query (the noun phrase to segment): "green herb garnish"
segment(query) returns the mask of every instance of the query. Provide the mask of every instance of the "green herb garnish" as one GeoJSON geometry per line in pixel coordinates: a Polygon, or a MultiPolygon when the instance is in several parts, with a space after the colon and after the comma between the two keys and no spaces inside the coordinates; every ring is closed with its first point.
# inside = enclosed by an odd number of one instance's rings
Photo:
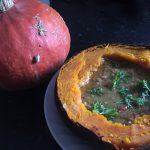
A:
{"type": "Polygon", "coordinates": [[[147,102],[146,97],[150,96],[149,95],[150,89],[150,82],[146,80],[140,80],[139,83],[139,85],[141,89],[140,97],[138,98],[137,99],[138,104],[137,102],[136,105],[141,106],[142,106],[146,103],[144,102],[147,102]]]}
{"type": "Polygon", "coordinates": [[[144,96],[144,98],[140,97],[138,97],[133,100],[135,101],[133,101],[135,106],[143,106],[145,103],[146,101],[144,96]]]}
{"type": "Polygon", "coordinates": [[[114,108],[107,107],[102,104],[101,102],[97,101],[93,103],[91,108],[93,112],[95,112],[103,115],[107,118],[109,119],[113,119],[114,117],[118,116],[118,113],[116,109],[114,108]]]}
{"type": "Polygon", "coordinates": [[[124,103],[126,104],[128,108],[132,108],[134,106],[142,106],[147,102],[146,97],[150,96],[149,95],[150,89],[150,85],[149,81],[145,80],[141,80],[140,79],[139,84],[141,91],[138,97],[134,97],[131,93],[128,88],[122,87],[119,91],[119,93],[123,99],[124,103]]]}
{"type": "Polygon", "coordinates": [[[112,83],[112,89],[114,89],[114,90],[118,88],[119,88],[119,87],[122,82],[127,82],[128,80],[127,81],[128,77],[124,71],[119,70],[115,73],[112,83]]]}
{"type": "Polygon", "coordinates": [[[89,90],[90,94],[94,95],[99,96],[103,95],[103,89],[100,87],[95,87],[89,90]]]}
{"type": "Polygon", "coordinates": [[[132,108],[132,104],[134,100],[133,96],[130,92],[128,88],[124,87],[122,87],[119,91],[119,93],[123,99],[123,101],[127,106],[128,108],[132,108]]]}
{"type": "Polygon", "coordinates": [[[144,105],[146,101],[146,97],[149,96],[150,88],[150,83],[146,80],[141,80],[139,81],[139,85],[141,89],[141,92],[138,97],[134,97],[131,93],[129,89],[125,87],[120,87],[120,84],[124,82],[127,82],[128,81],[128,77],[124,71],[119,71],[119,70],[115,73],[114,78],[112,84],[112,88],[118,91],[122,98],[124,103],[126,104],[128,108],[132,108],[134,106],[142,106],[144,105]]]}
{"type": "Polygon", "coordinates": [[[139,83],[140,87],[145,91],[149,91],[150,93],[150,85],[149,81],[145,80],[140,80],[139,83]]]}

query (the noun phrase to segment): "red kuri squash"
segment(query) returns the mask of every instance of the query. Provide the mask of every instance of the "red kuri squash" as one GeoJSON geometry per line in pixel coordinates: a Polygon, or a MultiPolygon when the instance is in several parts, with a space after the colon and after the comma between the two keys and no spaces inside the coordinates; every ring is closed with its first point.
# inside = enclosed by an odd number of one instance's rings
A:
{"type": "Polygon", "coordinates": [[[32,0],[15,0],[17,1],[9,0],[1,0],[0,3],[0,44],[0,89],[14,90],[31,87],[36,85],[48,78],[51,74],[55,70],[63,63],[67,56],[70,48],[70,36],[69,31],[64,21],[60,15],[52,8],[38,1],[32,0]]]}

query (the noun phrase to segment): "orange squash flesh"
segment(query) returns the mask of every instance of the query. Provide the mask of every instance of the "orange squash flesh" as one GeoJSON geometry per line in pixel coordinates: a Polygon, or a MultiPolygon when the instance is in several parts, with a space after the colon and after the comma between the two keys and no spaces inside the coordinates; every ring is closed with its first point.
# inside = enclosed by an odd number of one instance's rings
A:
{"type": "Polygon", "coordinates": [[[83,51],[71,59],[61,68],[57,81],[57,93],[62,106],[67,114],[68,118],[75,123],[79,124],[94,133],[98,137],[104,141],[112,144],[118,149],[123,149],[125,150],[133,148],[133,149],[150,144],[150,115],[144,115],[135,119],[134,123],[131,125],[126,125],[119,123],[113,123],[107,120],[107,118],[102,115],[89,111],[82,102],[81,96],[81,92],[80,87],[85,84],[89,80],[92,73],[94,71],[101,65],[103,56],[108,56],[120,58],[128,61],[136,63],[143,66],[149,70],[150,68],[150,52],[148,48],[143,46],[138,46],[116,45],[99,45],[101,46],[96,46],[83,51]]]}

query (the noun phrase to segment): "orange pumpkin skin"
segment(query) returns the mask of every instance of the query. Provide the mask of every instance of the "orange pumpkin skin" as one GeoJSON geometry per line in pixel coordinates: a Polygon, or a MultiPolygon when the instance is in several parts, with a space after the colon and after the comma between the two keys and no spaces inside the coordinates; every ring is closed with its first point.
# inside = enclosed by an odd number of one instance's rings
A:
{"type": "Polygon", "coordinates": [[[42,82],[49,77],[54,71],[60,67],[66,58],[69,52],[70,46],[70,36],[69,31],[65,23],[60,15],[52,8],[38,1],[32,0],[16,0],[11,8],[4,12],[0,14],[0,34],[1,32],[0,41],[1,41],[0,48],[0,89],[14,90],[31,87],[36,85],[42,82]]]}

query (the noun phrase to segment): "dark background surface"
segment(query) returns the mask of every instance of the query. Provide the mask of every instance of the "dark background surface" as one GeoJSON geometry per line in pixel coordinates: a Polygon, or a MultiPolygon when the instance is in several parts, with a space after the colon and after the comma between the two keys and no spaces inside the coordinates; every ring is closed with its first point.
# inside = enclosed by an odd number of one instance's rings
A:
{"type": "MultiPolygon", "coordinates": [[[[53,0],[50,5],[57,10],[61,14],[69,28],[72,40],[71,45],[71,49],[69,57],[75,54],[81,50],[90,46],[98,44],[109,43],[118,43],[137,44],[141,44],[150,45],[150,0],[85,0],[53,0]]],[[[43,106],[45,93],[48,82],[41,86],[28,90],[18,92],[14,92],[0,91],[0,150],[60,150],[59,146],[55,142],[50,133],[45,120],[43,106]]],[[[48,0],[42,0],[47,3],[48,3],[48,0]]]]}

